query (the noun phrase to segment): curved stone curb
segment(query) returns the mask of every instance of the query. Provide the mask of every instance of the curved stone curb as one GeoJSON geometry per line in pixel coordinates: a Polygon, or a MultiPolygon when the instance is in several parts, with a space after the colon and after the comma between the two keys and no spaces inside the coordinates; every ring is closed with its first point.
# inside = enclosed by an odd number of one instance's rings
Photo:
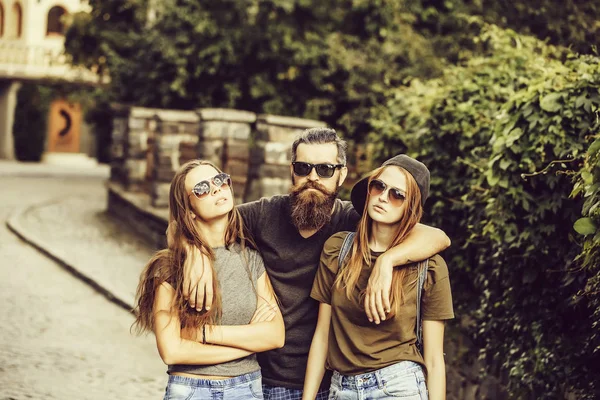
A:
{"type": "MultiPolygon", "coordinates": [[[[13,212],[6,222],[7,228],[25,242],[34,247],[39,251],[56,262],[69,272],[79,279],[83,281],[89,285],[112,302],[129,312],[133,312],[133,305],[107,289],[92,277],[84,273],[78,268],[67,261],[67,257],[60,250],[54,249],[42,239],[26,229],[20,224],[19,219],[29,210],[41,205],[34,204],[19,208],[13,212]]],[[[43,203],[48,205],[48,200],[43,203]]]]}
{"type": "Polygon", "coordinates": [[[100,164],[94,166],[66,165],[58,165],[52,164],[20,162],[0,160],[0,174],[5,177],[26,177],[49,178],[56,177],[79,178],[83,179],[88,178],[108,179],[110,176],[110,168],[108,165],[100,164]]]}

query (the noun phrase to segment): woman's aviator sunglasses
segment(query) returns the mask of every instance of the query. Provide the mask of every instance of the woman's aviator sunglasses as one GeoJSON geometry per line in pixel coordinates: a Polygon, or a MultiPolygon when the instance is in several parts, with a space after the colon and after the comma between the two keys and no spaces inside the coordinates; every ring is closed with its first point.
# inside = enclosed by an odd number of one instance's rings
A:
{"type": "Polygon", "coordinates": [[[393,206],[400,206],[405,199],[405,195],[400,189],[389,186],[381,180],[377,179],[373,179],[369,184],[368,189],[369,195],[374,197],[382,195],[388,188],[389,190],[388,199],[393,206]]]}
{"type": "Polygon", "coordinates": [[[345,165],[341,164],[330,164],[326,163],[318,164],[314,164],[303,162],[292,162],[293,170],[294,174],[298,176],[302,177],[306,176],[310,174],[313,168],[316,170],[318,176],[324,178],[328,178],[332,177],[336,169],[341,168],[345,165]]]}
{"type": "Polygon", "coordinates": [[[213,177],[208,180],[204,180],[197,183],[192,190],[192,193],[196,198],[201,199],[205,197],[210,191],[210,186],[211,182],[216,188],[228,188],[231,184],[231,179],[229,174],[223,173],[219,173],[213,177]]]}

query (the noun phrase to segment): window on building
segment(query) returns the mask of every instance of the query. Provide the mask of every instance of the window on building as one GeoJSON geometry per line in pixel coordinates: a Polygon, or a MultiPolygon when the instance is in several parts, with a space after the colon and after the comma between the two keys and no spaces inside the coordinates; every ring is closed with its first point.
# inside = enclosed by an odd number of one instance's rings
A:
{"type": "Polygon", "coordinates": [[[60,34],[60,35],[64,34],[64,29],[65,29],[64,25],[63,18],[66,14],[66,10],[62,7],[56,6],[50,9],[48,13],[47,28],[47,35],[54,34],[60,34]]]}
{"type": "Polygon", "coordinates": [[[4,10],[3,5],[0,1],[0,37],[2,37],[4,33],[4,10]]]}
{"type": "Polygon", "coordinates": [[[9,36],[12,38],[20,38],[22,33],[22,9],[20,3],[14,3],[12,10],[12,31],[9,36]]]}

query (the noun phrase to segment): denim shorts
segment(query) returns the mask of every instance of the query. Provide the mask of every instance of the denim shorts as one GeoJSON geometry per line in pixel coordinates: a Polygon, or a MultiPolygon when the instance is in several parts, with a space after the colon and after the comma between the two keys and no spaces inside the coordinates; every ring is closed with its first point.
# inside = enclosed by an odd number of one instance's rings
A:
{"type": "Polygon", "coordinates": [[[340,374],[336,372],[333,373],[329,396],[329,400],[368,400],[395,398],[401,398],[404,400],[427,400],[428,396],[425,377],[421,365],[411,361],[403,361],[396,364],[368,373],[353,376],[340,374]]]}
{"type": "Polygon", "coordinates": [[[227,379],[219,380],[201,379],[186,377],[175,375],[170,375],[165,393],[164,400],[198,400],[202,399],[223,400],[234,400],[263,399],[262,388],[262,382],[260,370],[250,373],[227,379]]]}

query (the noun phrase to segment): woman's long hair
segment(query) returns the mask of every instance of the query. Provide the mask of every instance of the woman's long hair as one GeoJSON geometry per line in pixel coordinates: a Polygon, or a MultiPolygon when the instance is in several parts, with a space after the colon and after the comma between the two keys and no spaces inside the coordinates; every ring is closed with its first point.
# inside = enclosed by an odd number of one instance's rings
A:
{"type": "MultiPolygon", "coordinates": [[[[153,305],[156,289],[164,282],[171,284],[175,290],[175,294],[171,312],[179,316],[182,328],[197,328],[206,325],[215,325],[220,323],[222,310],[221,294],[216,273],[214,269],[215,254],[204,236],[198,228],[190,212],[192,208],[188,194],[185,187],[185,180],[188,173],[195,168],[202,165],[212,166],[218,173],[223,172],[213,164],[202,160],[195,160],[185,163],[175,175],[170,185],[169,198],[169,222],[172,239],[169,244],[169,249],[160,250],[151,259],[142,272],[136,295],[136,319],[133,325],[137,334],[154,329],[153,305]],[[211,268],[213,279],[213,302],[210,311],[198,312],[187,305],[183,293],[183,267],[187,256],[186,248],[194,246],[211,261],[207,267],[211,268]]],[[[237,243],[241,246],[247,272],[254,287],[247,260],[246,247],[257,248],[254,243],[244,231],[242,218],[235,206],[228,214],[228,221],[224,237],[224,242],[227,247],[237,243]]]]}
{"type": "MultiPolygon", "coordinates": [[[[336,288],[345,290],[347,298],[352,300],[352,294],[356,287],[363,265],[370,265],[372,261],[369,245],[373,222],[367,211],[370,197],[367,189],[365,205],[353,242],[349,260],[343,264],[343,268],[338,274],[334,284],[336,288]]],[[[412,228],[420,221],[423,211],[421,203],[421,193],[413,176],[401,167],[399,167],[405,177],[407,185],[405,201],[402,206],[404,211],[400,219],[396,224],[397,230],[395,237],[388,249],[399,245],[407,236],[412,228]]],[[[392,281],[390,317],[394,315],[403,300],[403,285],[407,272],[407,268],[394,268],[392,281]]],[[[370,175],[368,183],[380,177],[384,169],[392,166],[378,168],[370,175]]],[[[364,289],[358,296],[359,305],[364,298],[365,293],[364,289]]]]}

